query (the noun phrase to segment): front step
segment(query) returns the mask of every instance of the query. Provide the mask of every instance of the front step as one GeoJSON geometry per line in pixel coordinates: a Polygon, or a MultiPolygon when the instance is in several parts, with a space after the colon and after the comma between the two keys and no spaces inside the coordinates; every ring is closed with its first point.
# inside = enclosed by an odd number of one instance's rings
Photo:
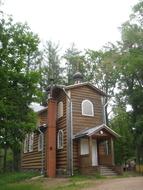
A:
{"type": "Polygon", "coordinates": [[[100,166],[100,175],[105,176],[117,176],[117,173],[116,172],[112,170],[112,168],[105,166],[100,166]]]}

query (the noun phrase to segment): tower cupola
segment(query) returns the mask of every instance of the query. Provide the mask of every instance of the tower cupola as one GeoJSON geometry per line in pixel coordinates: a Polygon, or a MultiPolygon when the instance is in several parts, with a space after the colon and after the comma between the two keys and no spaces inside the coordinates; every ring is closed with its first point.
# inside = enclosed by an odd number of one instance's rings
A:
{"type": "Polygon", "coordinates": [[[73,77],[73,78],[75,82],[75,84],[77,84],[82,83],[83,79],[83,76],[82,75],[79,71],[75,73],[73,77]]]}

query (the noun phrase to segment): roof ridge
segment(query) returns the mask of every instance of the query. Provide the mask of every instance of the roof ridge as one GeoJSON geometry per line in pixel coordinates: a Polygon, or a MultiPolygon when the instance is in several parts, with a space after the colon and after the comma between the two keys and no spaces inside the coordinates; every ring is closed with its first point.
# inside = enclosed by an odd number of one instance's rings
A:
{"type": "Polygon", "coordinates": [[[65,89],[69,89],[78,87],[82,86],[87,85],[94,89],[95,90],[99,93],[103,95],[104,96],[108,96],[105,92],[97,88],[96,86],[89,82],[82,82],[84,83],[72,84],[74,85],[65,86],[65,89]]]}

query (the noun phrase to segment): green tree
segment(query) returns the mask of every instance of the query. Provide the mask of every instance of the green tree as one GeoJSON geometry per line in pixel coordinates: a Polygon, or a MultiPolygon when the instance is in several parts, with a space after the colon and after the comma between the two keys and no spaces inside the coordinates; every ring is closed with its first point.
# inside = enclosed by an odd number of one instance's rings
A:
{"type": "Polygon", "coordinates": [[[67,49],[63,57],[65,58],[66,62],[66,67],[67,79],[67,83],[69,84],[73,84],[74,82],[73,77],[75,73],[79,71],[84,77],[85,79],[85,64],[84,55],[82,55],[82,52],[77,49],[74,43],[73,43],[70,48],[67,49]]]}
{"type": "Polygon", "coordinates": [[[105,99],[104,105],[105,103],[106,105],[105,110],[106,114],[106,120],[108,125],[108,114],[107,112],[108,104],[106,104],[108,102],[109,98],[109,96],[114,96],[115,95],[114,91],[119,77],[117,70],[118,51],[117,47],[112,44],[107,45],[109,46],[104,47],[104,49],[99,51],[89,50],[86,51],[86,66],[87,80],[91,81],[92,83],[100,89],[104,91],[107,95],[110,95],[107,97],[105,99]]]}
{"type": "MultiPolygon", "coordinates": [[[[39,93],[37,87],[39,76],[38,71],[36,71],[37,66],[34,65],[34,59],[37,63],[37,59],[39,39],[37,35],[33,34],[27,24],[14,23],[11,17],[8,17],[1,13],[2,18],[0,20],[0,40],[1,44],[0,53],[0,106],[0,136],[4,137],[1,146],[5,149],[4,168],[5,170],[6,162],[6,152],[8,148],[11,148],[13,152],[13,162],[20,152],[20,147],[24,137],[27,132],[36,126],[36,119],[35,115],[29,106],[31,102],[33,102],[37,100],[39,93]]],[[[15,168],[16,170],[16,163],[14,163],[15,168]]]]}
{"type": "Polygon", "coordinates": [[[118,72],[120,73],[120,81],[118,84],[118,88],[120,88],[120,95],[125,102],[127,104],[131,105],[132,109],[132,120],[134,127],[134,136],[136,148],[137,156],[138,160],[142,159],[143,157],[142,152],[143,152],[142,148],[143,136],[143,99],[142,100],[143,94],[143,21],[143,16],[142,12],[143,8],[143,3],[141,0],[139,3],[135,5],[133,9],[133,13],[131,15],[129,20],[123,24],[121,28],[122,36],[122,40],[120,44],[120,56],[118,64],[119,64],[119,68],[118,72]]]}
{"type": "Polygon", "coordinates": [[[130,113],[127,113],[124,107],[116,107],[116,110],[115,108],[114,113],[115,115],[110,124],[113,130],[115,130],[121,137],[118,138],[115,142],[115,163],[118,164],[122,164],[126,163],[128,159],[133,158],[135,155],[134,147],[135,149],[134,142],[133,131],[132,118],[130,113]]]}
{"type": "Polygon", "coordinates": [[[59,50],[59,45],[54,43],[51,41],[47,41],[45,46],[44,53],[44,63],[45,75],[45,79],[46,87],[50,82],[51,77],[53,80],[54,78],[54,82],[56,83],[60,83],[61,77],[61,71],[60,73],[61,67],[61,59],[59,54],[60,48],[59,50]]]}
{"type": "Polygon", "coordinates": [[[40,88],[44,95],[43,97],[42,104],[46,104],[47,102],[46,92],[45,92],[48,86],[52,84],[50,83],[59,84],[63,84],[64,82],[64,67],[62,66],[62,62],[61,60],[59,44],[56,44],[51,41],[46,41],[46,45],[44,46],[43,55],[43,59],[42,63],[41,63],[39,68],[40,76],[40,88]]]}

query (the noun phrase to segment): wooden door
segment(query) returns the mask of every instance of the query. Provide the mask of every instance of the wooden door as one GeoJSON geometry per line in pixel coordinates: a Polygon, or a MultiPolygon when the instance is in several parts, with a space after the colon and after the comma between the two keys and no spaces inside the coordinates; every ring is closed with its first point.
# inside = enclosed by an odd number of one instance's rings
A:
{"type": "Polygon", "coordinates": [[[100,165],[112,165],[112,159],[111,148],[111,144],[109,142],[111,141],[107,140],[100,140],[98,143],[98,156],[99,154],[98,160],[100,165]]]}

